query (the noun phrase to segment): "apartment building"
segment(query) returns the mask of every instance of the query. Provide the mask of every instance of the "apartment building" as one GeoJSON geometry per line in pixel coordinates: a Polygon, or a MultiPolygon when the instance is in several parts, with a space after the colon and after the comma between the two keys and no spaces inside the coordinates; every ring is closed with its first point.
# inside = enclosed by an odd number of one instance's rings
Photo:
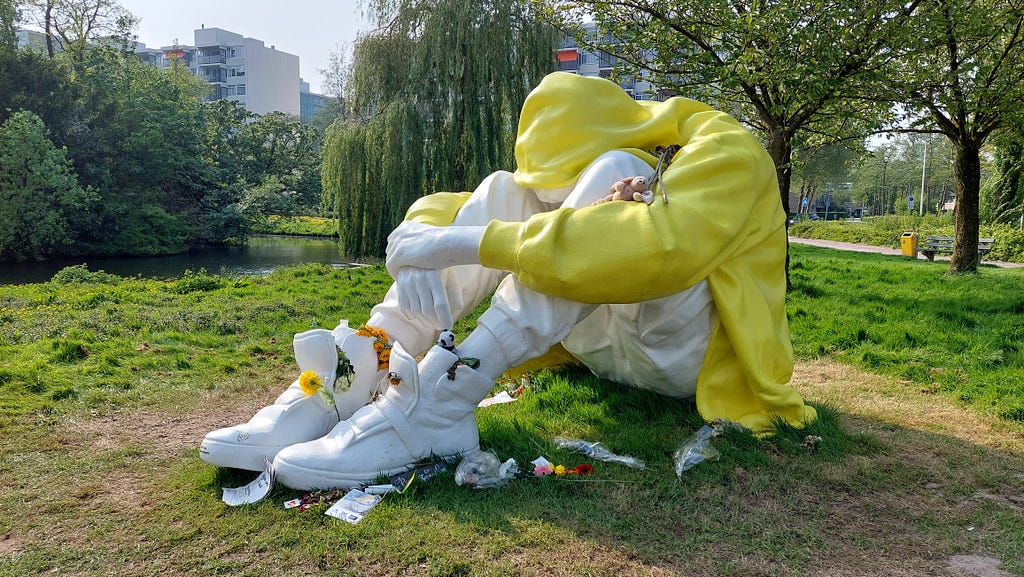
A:
{"type": "Polygon", "coordinates": [[[140,43],[135,51],[146,63],[163,68],[167,67],[177,58],[199,77],[211,84],[213,90],[208,99],[229,99],[237,101],[249,111],[260,114],[276,111],[300,117],[300,94],[304,84],[308,93],[308,87],[299,76],[299,57],[276,49],[272,44],[269,48],[261,41],[219,28],[208,28],[204,26],[194,31],[194,45],[175,45],[151,49],[140,43]]]}
{"type": "MultiPolygon", "coordinates": [[[[599,76],[607,79],[611,74],[618,59],[604,50],[583,48],[572,36],[566,35],[556,53],[556,70],[570,72],[584,76],[599,76]]],[[[643,77],[629,76],[625,78],[619,78],[619,85],[636,100],[652,100],[659,99],[658,89],[643,77]]],[[[596,28],[593,23],[588,23],[584,25],[590,44],[615,44],[614,38],[607,34],[602,35],[596,28]]]]}
{"type": "Polygon", "coordinates": [[[312,118],[323,109],[326,103],[325,96],[310,92],[310,85],[304,81],[300,81],[300,118],[306,122],[312,118]]]}

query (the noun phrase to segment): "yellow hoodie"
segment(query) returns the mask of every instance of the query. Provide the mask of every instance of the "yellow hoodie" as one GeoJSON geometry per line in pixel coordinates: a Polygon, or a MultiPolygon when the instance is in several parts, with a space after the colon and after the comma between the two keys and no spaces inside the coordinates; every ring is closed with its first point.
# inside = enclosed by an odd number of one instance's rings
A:
{"type": "MultiPolygon", "coordinates": [[[[516,142],[516,183],[529,188],[559,188],[572,184],[592,161],[609,150],[625,149],[655,165],[656,159],[647,151],[677,143],[682,147],[662,177],[669,204],[663,204],[659,190],[654,203],[616,202],[578,209],[564,208],[534,215],[524,222],[490,222],[478,252],[484,267],[512,271],[525,286],[543,293],[587,303],[633,303],[676,294],[706,278],[720,316],[712,334],[697,383],[697,407],[704,419],[725,418],[762,432],[770,429],[773,416],[798,426],[815,418],[815,413],[788,384],[794,363],[785,310],[785,221],[773,162],[755,137],[730,116],[695,101],[676,97],[663,102],[634,101],[617,84],[601,79],[557,72],[546,77],[525,101],[516,142]]],[[[410,208],[409,218],[433,224],[450,224],[465,194],[424,197],[410,208]]]]}

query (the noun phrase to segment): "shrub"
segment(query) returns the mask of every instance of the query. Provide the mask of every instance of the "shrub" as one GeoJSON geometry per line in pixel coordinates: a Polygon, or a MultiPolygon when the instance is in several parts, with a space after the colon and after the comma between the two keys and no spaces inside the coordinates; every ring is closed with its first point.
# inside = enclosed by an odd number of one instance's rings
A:
{"type": "Polygon", "coordinates": [[[52,283],[61,285],[78,284],[114,284],[120,281],[119,277],[115,275],[107,273],[101,270],[97,271],[90,271],[85,264],[64,267],[54,275],[51,280],[52,283]]]}
{"type": "Polygon", "coordinates": [[[200,269],[197,273],[190,270],[186,270],[181,278],[175,281],[165,289],[176,294],[186,294],[194,292],[203,292],[215,290],[223,286],[223,278],[209,275],[205,269],[200,269]]]}
{"type": "MultiPolygon", "coordinates": [[[[789,234],[796,237],[848,242],[895,248],[899,248],[901,235],[907,231],[917,232],[920,238],[928,236],[954,236],[954,229],[951,217],[943,215],[887,215],[876,217],[869,217],[860,222],[803,220],[790,226],[789,234]]],[[[1010,262],[1024,262],[1024,231],[1012,225],[981,225],[979,232],[980,237],[997,239],[986,259],[1010,262]]]]}

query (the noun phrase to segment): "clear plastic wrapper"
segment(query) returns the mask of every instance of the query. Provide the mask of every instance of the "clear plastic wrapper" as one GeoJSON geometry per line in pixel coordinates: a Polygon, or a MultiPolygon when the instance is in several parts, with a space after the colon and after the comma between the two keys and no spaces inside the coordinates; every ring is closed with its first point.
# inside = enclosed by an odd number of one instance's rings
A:
{"type": "Polygon", "coordinates": [[[643,461],[634,457],[627,455],[619,455],[612,452],[598,442],[592,442],[576,439],[561,437],[555,437],[554,442],[558,448],[568,449],[582,454],[594,459],[606,462],[621,464],[633,468],[642,469],[646,466],[643,461]]]}
{"type": "Polygon", "coordinates": [[[518,465],[514,459],[509,459],[502,463],[494,452],[476,450],[466,454],[457,468],[455,474],[455,480],[458,485],[463,485],[478,489],[503,487],[509,480],[514,478],[519,471],[518,465]]]}
{"type": "Polygon", "coordinates": [[[720,434],[721,430],[718,426],[705,425],[680,445],[674,452],[675,471],[678,476],[698,464],[707,460],[717,460],[720,456],[719,451],[710,445],[711,439],[720,434]]]}

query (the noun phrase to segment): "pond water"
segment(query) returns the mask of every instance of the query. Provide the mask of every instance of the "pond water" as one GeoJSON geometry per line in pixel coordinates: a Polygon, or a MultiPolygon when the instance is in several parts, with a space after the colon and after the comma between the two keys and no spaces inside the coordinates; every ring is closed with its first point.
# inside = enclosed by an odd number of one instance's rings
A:
{"type": "Polygon", "coordinates": [[[65,259],[27,263],[0,263],[0,284],[21,284],[46,282],[58,271],[67,266],[86,264],[91,271],[102,270],[125,277],[140,276],[147,278],[171,278],[180,276],[187,270],[197,271],[203,269],[211,273],[248,274],[252,275],[265,274],[280,266],[314,262],[343,266],[348,265],[351,260],[339,255],[337,239],[324,237],[256,236],[243,245],[207,248],[180,255],[152,257],[133,257],[65,259]]]}

